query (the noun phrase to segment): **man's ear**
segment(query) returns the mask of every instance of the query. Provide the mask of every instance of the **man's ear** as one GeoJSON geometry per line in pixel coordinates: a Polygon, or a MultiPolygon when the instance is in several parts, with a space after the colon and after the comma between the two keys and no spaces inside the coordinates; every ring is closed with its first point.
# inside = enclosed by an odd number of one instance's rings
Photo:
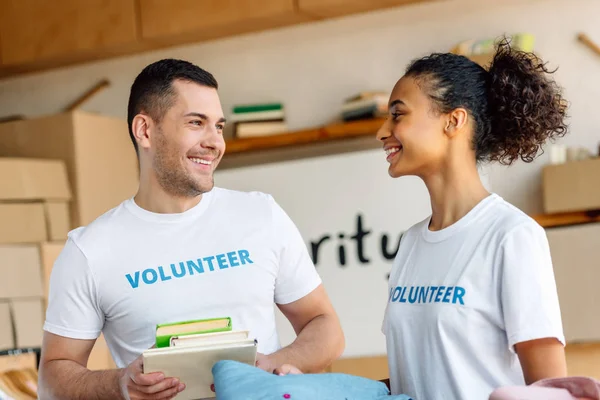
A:
{"type": "Polygon", "coordinates": [[[133,118],[132,125],[132,131],[134,138],[138,145],[138,149],[142,149],[149,148],[151,143],[153,127],[154,127],[153,120],[147,115],[139,113],[133,118]]]}

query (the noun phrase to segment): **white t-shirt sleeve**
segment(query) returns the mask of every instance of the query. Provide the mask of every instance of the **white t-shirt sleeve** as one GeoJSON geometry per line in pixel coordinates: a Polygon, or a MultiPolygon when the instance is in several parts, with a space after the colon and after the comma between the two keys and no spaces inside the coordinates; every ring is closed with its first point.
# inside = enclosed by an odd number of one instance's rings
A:
{"type": "Polygon", "coordinates": [[[277,304],[287,304],[298,300],[310,293],[320,285],[322,281],[309,255],[307,247],[299,231],[296,226],[284,210],[270,197],[273,216],[273,236],[272,240],[276,243],[279,251],[279,267],[278,274],[276,279],[274,299],[277,304]]]}
{"type": "Polygon", "coordinates": [[[44,330],[57,335],[77,339],[96,339],[102,330],[104,321],[104,315],[99,306],[97,295],[97,287],[86,257],[73,240],[69,239],[54,265],[51,273],[48,305],[44,330]]]}
{"type": "Polygon", "coordinates": [[[502,263],[501,292],[501,299],[504,321],[510,350],[514,352],[514,345],[519,342],[550,337],[556,338],[564,345],[564,337],[559,303],[549,245],[544,229],[533,221],[528,221],[509,232],[501,248],[502,263]]]}

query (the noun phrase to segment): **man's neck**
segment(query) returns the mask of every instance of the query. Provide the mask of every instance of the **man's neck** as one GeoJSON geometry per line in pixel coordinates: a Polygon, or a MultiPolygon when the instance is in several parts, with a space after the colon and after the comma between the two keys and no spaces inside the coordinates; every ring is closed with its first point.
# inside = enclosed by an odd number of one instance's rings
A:
{"type": "Polygon", "coordinates": [[[193,197],[187,196],[176,196],[164,190],[158,182],[141,178],[138,191],[134,198],[135,203],[140,207],[151,212],[163,214],[171,214],[184,212],[198,205],[202,198],[201,194],[193,197]]]}
{"type": "Polygon", "coordinates": [[[198,205],[202,198],[202,194],[195,197],[177,197],[163,193],[165,192],[152,193],[148,191],[139,190],[134,198],[136,204],[140,207],[148,211],[156,213],[167,214],[182,213],[198,205]]]}

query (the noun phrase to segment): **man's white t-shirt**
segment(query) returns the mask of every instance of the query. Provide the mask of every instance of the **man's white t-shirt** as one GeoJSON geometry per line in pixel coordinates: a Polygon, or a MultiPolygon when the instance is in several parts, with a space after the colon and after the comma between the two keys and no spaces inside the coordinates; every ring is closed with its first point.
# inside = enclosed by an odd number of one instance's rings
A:
{"type": "Polygon", "coordinates": [[[430,218],[412,227],[403,235],[389,280],[389,296],[383,324],[383,331],[386,338],[392,394],[408,394],[418,400],[479,400],[488,398],[493,389],[501,386],[524,384],[523,372],[513,346],[517,343],[538,338],[553,337],[564,343],[560,310],[548,243],[544,230],[532,219],[495,194],[491,194],[455,224],[439,231],[429,231],[430,218]]]}
{"type": "Polygon", "coordinates": [[[137,206],[133,199],[129,199],[100,217],[88,226],[71,231],[66,244],[51,273],[49,301],[44,330],[61,336],[79,339],[95,339],[103,332],[117,366],[125,367],[155,343],[156,324],[188,320],[230,316],[234,329],[248,329],[252,337],[257,338],[259,352],[269,354],[281,348],[275,324],[275,303],[284,304],[296,301],[313,291],[321,282],[301,236],[294,223],[270,195],[257,192],[247,193],[215,188],[202,196],[198,205],[183,213],[171,214],[152,213],[137,206]]]}

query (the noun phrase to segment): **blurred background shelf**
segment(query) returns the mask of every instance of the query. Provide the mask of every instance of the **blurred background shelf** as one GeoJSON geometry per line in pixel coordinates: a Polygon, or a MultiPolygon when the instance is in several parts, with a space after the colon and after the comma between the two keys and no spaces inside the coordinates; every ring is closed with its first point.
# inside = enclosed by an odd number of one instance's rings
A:
{"type": "Polygon", "coordinates": [[[551,228],[597,222],[600,222],[600,210],[594,210],[592,211],[583,211],[547,214],[542,214],[534,215],[533,217],[543,228],[551,228]]]}
{"type": "Polygon", "coordinates": [[[226,153],[218,168],[223,169],[283,161],[371,149],[383,146],[375,138],[376,133],[385,121],[382,117],[374,119],[335,123],[312,129],[302,130],[268,136],[238,139],[231,139],[226,141],[226,153]]]}

